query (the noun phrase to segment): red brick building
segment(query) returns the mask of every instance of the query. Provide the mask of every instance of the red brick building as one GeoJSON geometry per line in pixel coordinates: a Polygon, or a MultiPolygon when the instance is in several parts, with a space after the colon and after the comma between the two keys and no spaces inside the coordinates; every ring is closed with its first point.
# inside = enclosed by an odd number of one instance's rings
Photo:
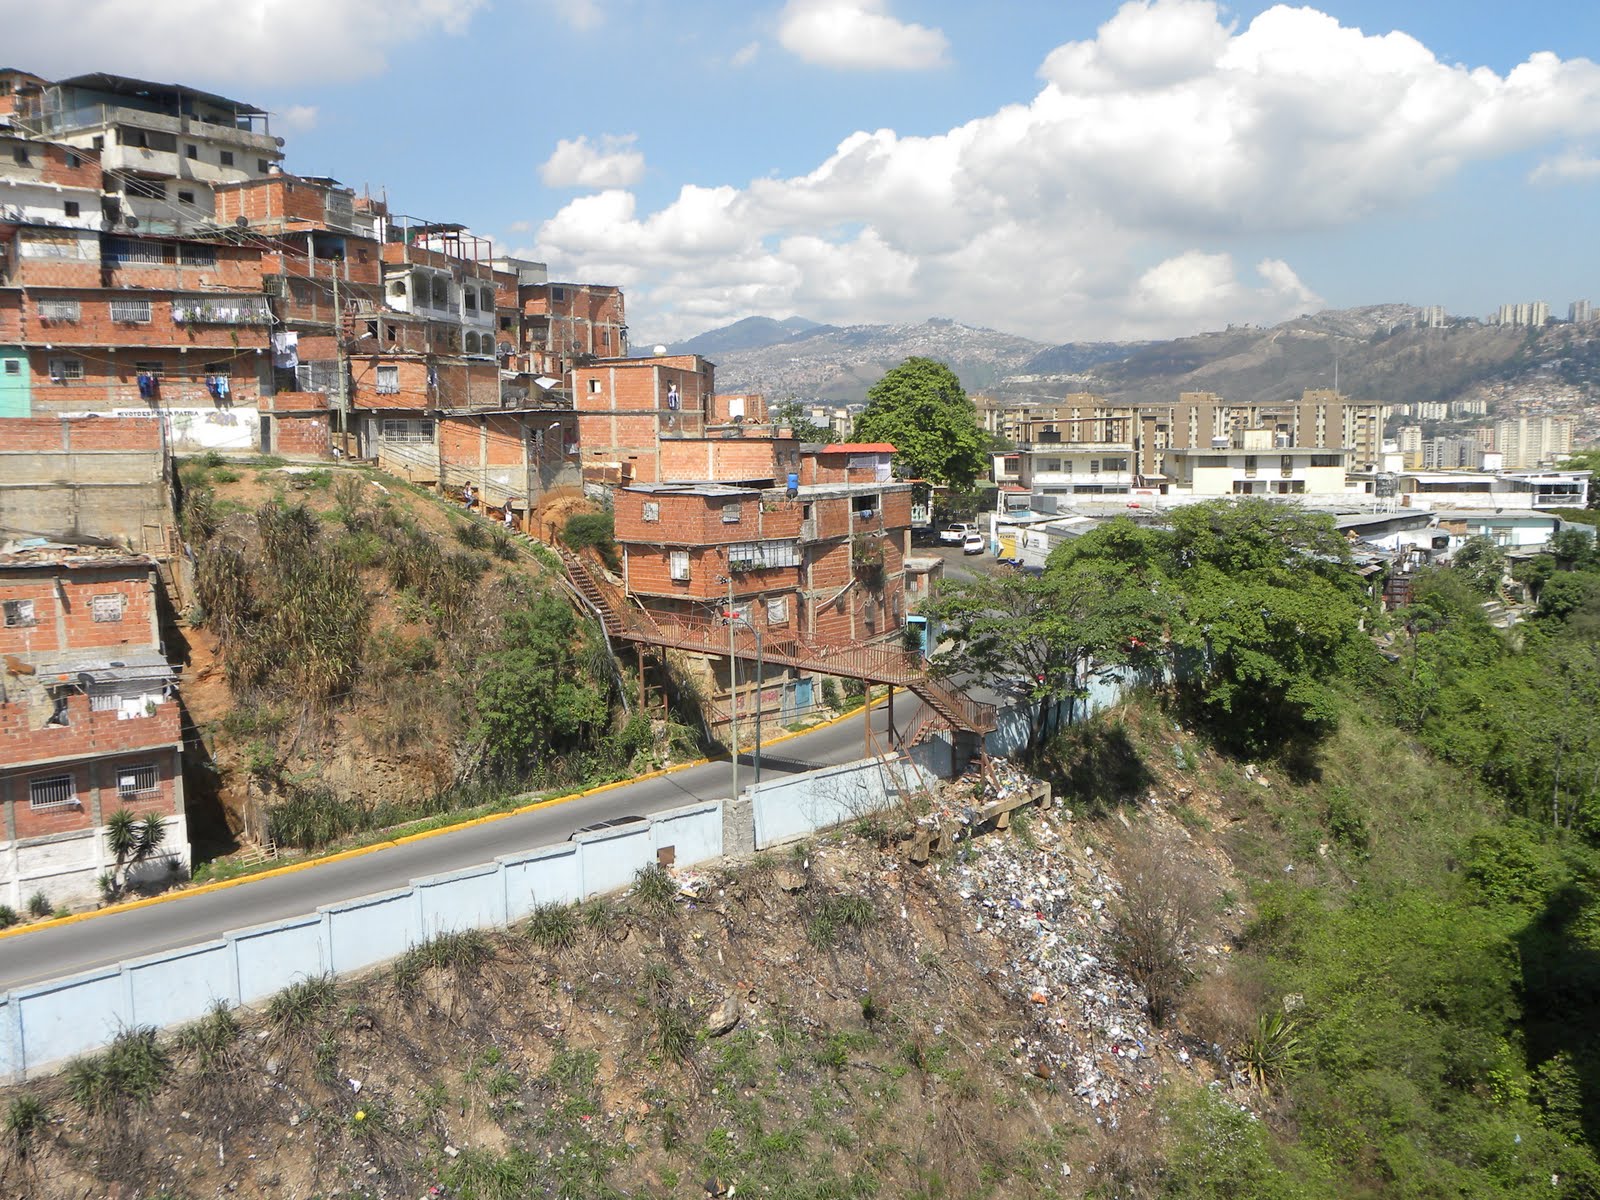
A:
{"type": "Polygon", "coordinates": [[[98,896],[97,878],[115,863],[105,839],[107,821],[117,808],[163,816],[167,829],[161,860],[141,868],[147,878],[182,873],[190,863],[181,768],[182,733],[173,672],[162,652],[158,606],[159,575],[154,559],[139,555],[68,551],[57,545],[0,556],[0,745],[6,748],[0,778],[0,900],[19,910],[34,893],[42,891],[52,904],[90,902],[98,896]]]}

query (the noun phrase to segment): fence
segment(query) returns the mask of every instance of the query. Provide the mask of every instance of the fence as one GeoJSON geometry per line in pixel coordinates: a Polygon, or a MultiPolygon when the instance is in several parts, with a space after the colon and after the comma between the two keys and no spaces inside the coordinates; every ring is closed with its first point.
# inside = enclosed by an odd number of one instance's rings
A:
{"type": "MultiPolygon", "coordinates": [[[[226,933],[222,937],[64,978],[22,986],[0,996],[0,1082],[20,1080],[107,1045],[121,1030],[137,1026],[174,1027],[200,1018],[219,1000],[231,1006],[259,1004],[292,982],[313,976],[356,972],[385,962],[442,933],[504,926],[530,915],[539,904],[574,902],[629,886],[640,868],[666,859],[685,866],[718,858],[724,853],[724,819],[742,821],[746,807],[718,800],[672,809],[623,826],[575,834],[568,842],[502,855],[488,864],[414,880],[403,888],[328,904],[304,915],[226,933]]],[[[763,783],[745,792],[759,849],[800,837],[896,803],[900,792],[931,784],[936,771],[904,760],[867,759],[763,783]]],[[[732,831],[732,843],[750,844],[747,829],[732,831]]]]}
{"type": "Polygon", "coordinates": [[[230,932],[219,939],[113,965],[75,976],[17,988],[0,997],[0,1081],[19,1079],[108,1044],[121,1029],[137,1026],[171,1027],[198,1019],[218,1000],[231,1005],[257,1004],[296,980],[328,973],[347,974],[389,960],[441,933],[506,925],[529,915],[539,903],[570,903],[630,885],[639,869],[655,862],[664,849],[680,864],[710,860],[722,854],[723,802],[715,801],[662,812],[645,821],[577,835],[567,842],[501,856],[488,864],[412,881],[408,887],[325,905],[306,915],[230,932]]]}

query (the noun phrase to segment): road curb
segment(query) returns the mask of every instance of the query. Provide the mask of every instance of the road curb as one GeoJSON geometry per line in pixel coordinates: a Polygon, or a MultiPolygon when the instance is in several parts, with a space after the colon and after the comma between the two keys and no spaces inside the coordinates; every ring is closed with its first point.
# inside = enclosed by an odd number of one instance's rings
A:
{"type": "MultiPolygon", "coordinates": [[[[451,824],[316,857],[232,879],[216,881],[35,924],[21,925],[0,931],[0,940],[41,932],[99,918],[181,900],[357,858],[381,850],[417,842],[525,814],[727,759],[728,755],[711,758],[702,758],[605,784],[451,824]]],[[[883,702],[873,699],[843,714],[803,730],[788,732],[760,743],[763,749],[838,725],[862,714],[863,710],[883,702]]]]}

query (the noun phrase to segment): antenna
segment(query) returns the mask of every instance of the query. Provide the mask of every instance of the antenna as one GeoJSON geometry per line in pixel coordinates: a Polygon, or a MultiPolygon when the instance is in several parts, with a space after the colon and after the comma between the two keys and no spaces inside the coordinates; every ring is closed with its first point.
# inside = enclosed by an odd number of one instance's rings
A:
{"type": "Polygon", "coordinates": [[[247,217],[241,214],[235,218],[234,223],[235,227],[242,230],[248,228],[249,222],[247,217]]]}
{"type": "Polygon", "coordinates": [[[129,214],[124,219],[124,223],[128,229],[137,229],[140,223],[138,218],[134,214],[129,214]]]}

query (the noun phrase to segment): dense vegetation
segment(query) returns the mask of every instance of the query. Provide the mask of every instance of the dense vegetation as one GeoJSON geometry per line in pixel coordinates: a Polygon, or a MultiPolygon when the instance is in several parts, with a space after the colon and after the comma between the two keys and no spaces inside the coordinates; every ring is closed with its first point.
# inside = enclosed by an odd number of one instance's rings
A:
{"type": "MultiPolygon", "coordinates": [[[[1221,1093],[1169,1092],[1137,1144],[1106,1160],[1101,1196],[1600,1196],[1600,903],[1600,560],[1586,534],[1564,536],[1516,573],[1533,602],[1528,619],[1504,632],[1486,619],[1483,600],[1513,586],[1493,546],[1469,546],[1451,568],[1423,572],[1408,607],[1386,615],[1365,595],[1327,518],[1246,502],[1180,509],[1162,531],[1119,520],[1058,551],[1044,575],[953,589],[941,605],[957,641],[949,667],[1009,670],[1036,698],[1073,701],[1092,670],[1137,670],[1172,715],[1224,754],[1275,764],[1302,786],[1237,796],[1218,844],[1251,885],[1250,917],[1222,974],[1193,980],[1176,1019],[1220,1047],[1258,1099],[1244,1109],[1221,1093]]],[[[1085,806],[1142,800],[1152,783],[1150,740],[1113,719],[1075,728],[1043,743],[1035,759],[1085,806]]]]}
{"type": "MultiPolygon", "coordinates": [[[[184,467],[184,527],[196,555],[197,621],[215,634],[234,706],[219,731],[244,750],[234,768],[265,801],[267,829],[279,844],[310,849],[358,832],[496,802],[528,787],[586,783],[624,775],[652,757],[650,722],[626,713],[616,669],[593,622],[581,621],[503,529],[473,518],[450,515],[448,540],[359,474],[320,472],[295,480],[264,470],[258,478],[275,486],[269,499],[248,508],[219,497],[214,485],[239,479],[231,468],[197,460],[184,467]],[[326,768],[341,746],[367,761],[395,763],[402,778],[374,777],[367,791],[326,768]]],[[[610,515],[578,521],[585,545],[610,546],[610,515]]]]}

